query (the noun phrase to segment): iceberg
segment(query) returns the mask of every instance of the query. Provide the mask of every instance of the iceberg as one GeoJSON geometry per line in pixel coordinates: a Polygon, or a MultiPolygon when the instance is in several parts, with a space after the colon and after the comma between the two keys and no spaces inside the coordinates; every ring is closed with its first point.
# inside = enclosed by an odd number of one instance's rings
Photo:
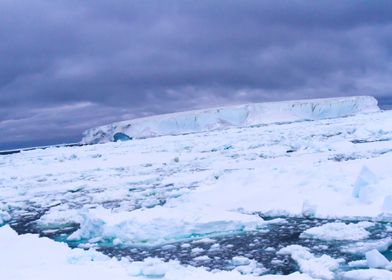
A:
{"type": "Polygon", "coordinates": [[[392,272],[388,271],[389,270],[377,269],[358,269],[360,270],[355,270],[346,272],[341,275],[341,279],[348,280],[375,280],[392,279],[392,272]]]}
{"type": "Polygon", "coordinates": [[[357,242],[343,247],[341,250],[346,253],[353,254],[365,255],[367,252],[375,249],[378,251],[383,252],[387,250],[392,244],[392,239],[389,237],[377,240],[369,240],[357,242]]]}
{"type": "MultiPolygon", "coordinates": [[[[66,244],[45,238],[41,238],[37,235],[31,234],[19,235],[9,225],[0,227],[0,247],[1,279],[13,280],[26,279],[38,279],[43,280],[56,279],[60,280],[77,279],[89,279],[102,280],[106,279],[127,280],[146,280],[150,279],[175,280],[192,280],[196,279],[217,280],[252,280],[257,279],[254,275],[246,275],[237,269],[230,271],[208,271],[202,267],[194,267],[181,265],[178,261],[173,260],[166,262],[156,258],[147,258],[142,261],[131,262],[124,258],[120,260],[106,256],[92,249],[86,250],[77,248],[71,249],[66,244]]],[[[308,275],[297,272],[288,275],[264,275],[257,278],[261,280],[312,280],[308,275]]],[[[252,269],[250,262],[247,269],[254,274],[258,269],[252,269]]]]}
{"type": "Polygon", "coordinates": [[[90,129],[84,132],[84,136],[81,143],[86,144],[93,144],[110,142],[114,140],[116,134],[121,133],[131,138],[146,138],[167,135],[176,135],[209,131],[216,129],[277,123],[345,117],[361,113],[365,113],[376,112],[380,110],[374,97],[368,96],[355,96],[350,97],[315,99],[276,102],[256,103],[207,109],[152,116],[118,122],[90,129]]]}

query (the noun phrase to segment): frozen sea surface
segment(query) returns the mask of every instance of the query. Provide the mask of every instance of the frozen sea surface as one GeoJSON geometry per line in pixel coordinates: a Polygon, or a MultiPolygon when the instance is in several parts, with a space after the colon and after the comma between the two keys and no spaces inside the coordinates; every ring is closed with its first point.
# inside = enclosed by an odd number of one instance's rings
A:
{"type": "MultiPolygon", "coordinates": [[[[93,248],[109,256],[120,259],[124,257],[132,261],[142,261],[147,258],[158,258],[165,261],[178,260],[181,264],[207,268],[209,270],[226,270],[230,271],[238,267],[235,258],[240,257],[255,261],[270,274],[278,274],[287,275],[299,270],[297,263],[287,255],[278,254],[279,250],[291,245],[300,245],[310,249],[313,254],[320,256],[325,254],[336,259],[343,258],[344,260],[338,271],[347,271],[356,268],[348,265],[351,262],[359,261],[364,259],[365,252],[374,249],[380,250],[388,259],[392,260],[392,223],[386,222],[350,222],[339,220],[334,220],[311,218],[263,217],[269,223],[264,229],[250,232],[234,233],[208,238],[199,238],[155,246],[131,246],[124,244],[113,244],[100,240],[92,244],[85,244],[86,240],[78,241],[70,241],[66,238],[80,227],[76,224],[70,225],[64,228],[45,230],[36,227],[34,222],[41,216],[38,214],[10,222],[13,229],[20,234],[35,233],[43,237],[48,237],[57,241],[64,242],[73,248],[93,248]],[[357,225],[363,223],[369,223],[367,238],[361,238],[360,243],[366,250],[361,250],[357,239],[346,240],[332,239],[322,240],[302,236],[309,229],[313,229],[328,225],[338,224],[357,225]]],[[[333,232],[331,236],[337,235],[333,232]]]]}
{"type": "MultiPolygon", "coordinates": [[[[0,156],[0,224],[8,224],[19,233],[35,233],[85,249],[95,248],[109,256],[122,257],[136,261],[151,257],[166,260],[177,260],[185,267],[203,267],[209,271],[223,270],[255,275],[284,274],[299,271],[312,278],[318,273],[304,268],[316,268],[324,273],[322,279],[330,279],[344,271],[367,269],[366,253],[376,248],[390,259],[392,208],[392,111],[384,111],[335,119],[248,126],[183,135],[138,139],[126,142],[74,147],[47,148],[0,156]],[[338,235],[332,231],[344,232],[344,238],[338,235]],[[326,259],[330,265],[321,266],[326,259]]],[[[370,270],[366,274],[373,275],[378,271],[370,270]]]]}

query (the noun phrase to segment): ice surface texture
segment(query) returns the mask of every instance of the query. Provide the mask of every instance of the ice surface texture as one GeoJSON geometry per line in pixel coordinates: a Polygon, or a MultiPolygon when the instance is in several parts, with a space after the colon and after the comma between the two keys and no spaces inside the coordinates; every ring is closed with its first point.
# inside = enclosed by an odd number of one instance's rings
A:
{"type": "Polygon", "coordinates": [[[376,99],[369,96],[357,96],[353,97],[321,99],[275,102],[263,103],[258,103],[193,111],[153,116],[137,119],[124,121],[87,130],[84,135],[81,143],[102,143],[113,141],[114,137],[118,133],[122,133],[134,138],[141,138],[166,135],[174,135],[207,131],[215,129],[273,123],[298,121],[305,120],[317,120],[331,118],[343,117],[359,113],[374,112],[379,110],[376,99]]]}
{"type": "Polygon", "coordinates": [[[328,223],[318,227],[311,228],[303,232],[301,235],[302,238],[313,238],[323,240],[359,240],[367,238],[369,236],[369,232],[365,229],[372,226],[375,224],[368,222],[361,222],[357,223],[352,223],[348,224],[342,223],[328,223]]]}
{"type": "Polygon", "coordinates": [[[298,245],[291,245],[281,249],[277,254],[286,254],[291,256],[297,263],[301,271],[316,279],[322,279],[329,280],[334,279],[334,275],[333,271],[339,267],[339,263],[345,260],[331,258],[330,256],[324,255],[316,257],[312,254],[308,248],[298,245]]]}
{"type": "MultiPolygon", "coordinates": [[[[95,246],[99,241],[121,246],[143,243],[147,246],[161,246],[184,239],[202,238],[242,231],[267,230],[262,226],[269,221],[258,216],[283,215],[346,219],[340,223],[331,225],[349,240],[356,239],[354,248],[343,248],[348,252],[360,252],[362,260],[371,249],[384,250],[392,243],[389,234],[365,238],[373,229],[362,223],[359,228],[352,223],[360,218],[391,222],[392,173],[392,111],[378,111],[373,106],[374,112],[341,118],[298,122],[294,121],[250,126],[251,122],[230,128],[183,135],[171,135],[98,145],[39,149],[0,157],[0,219],[16,228],[18,222],[23,221],[40,232],[62,229],[66,237],[87,246],[95,246]],[[365,167],[373,173],[364,172],[365,167]]],[[[312,246],[307,252],[302,249],[295,254],[287,252],[310,274],[328,277],[340,272],[335,270],[335,256],[331,254],[331,266],[326,268],[312,246]],[[318,267],[323,271],[320,275],[312,267],[318,267]]],[[[193,279],[189,277],[167,277],[176,272],[164,263],[151,261],[135,268],[136,275],[161,275],[164,271],[166,279],[193,279]]],[[[311,243],[321,239],[336,240],[336,236],[326,233],[325,227],[316,224],[312,233],[311,243]]],[[[187,267],[183,273],[203,273],[197,279],[208,279],[206,271],[187,267]]],[[[352,102],[350,106],[357,108],[367,108],[364,103],[352,102]]],[[[202,261],[211,256],[201,254],[194,257],[202,261]]],[[[251,267],[242,267],[243,271],[256,271],[251,267]]],[[[180,270],[181,266],[177,264],[173,266],[180,270]]],[[[327,104],[331,100],[319,102],[327,104]]]]}
{"type": "Polygon", "coordinates": [[[285,276],[274,276],[268,275],[256,278],[251,275],[241,275],[239,271],[219,271],[212,273],[207,271],[202,268],[198,268],[183,266],[176,261],[164,262],[158,259],[147,259],[142,262],[130,262],[126,259],[118,260],[114,258],[110,258],[94,250],[70,249],[63,243],[55,242],[47,238],[39,238],[38,235],[28,234],[19,236],[8,226],[0,227],[0,249],[1,279],[14,280],[28,279],[31,280],[67,280],[71,279],[80,280],[85,279],[104,280],[108,279],[123,280],[137,280],[150,279],[173,280],[252,280],[256,279],[265,280],[310,280],[311,278],[305,274],[295,273],[285,276]]]}
{"type": "Polygon", "coordinates": [[[367,263],[370,268],[377,268],[388,269],[392,269],[392,265],[391,264],[378,250],[374,249],[366,253],[366,257],[367,263]]]}

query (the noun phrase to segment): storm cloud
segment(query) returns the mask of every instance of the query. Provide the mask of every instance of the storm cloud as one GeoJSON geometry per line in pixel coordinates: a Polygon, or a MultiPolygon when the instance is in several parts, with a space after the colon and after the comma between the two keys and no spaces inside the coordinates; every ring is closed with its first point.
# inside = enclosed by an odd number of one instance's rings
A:
{"type": "Polygon", "coordinates": [[[153,1],[119,0],[115,1],[37,0],[0,0],[0,148],[79,141],[83,130],[95,126],[134,117],[199,108],[242,103],[304,98],[358,95],[374,95],[386,104],[392,101],[392,3],[388,1],[210,1],[153,1]]]}

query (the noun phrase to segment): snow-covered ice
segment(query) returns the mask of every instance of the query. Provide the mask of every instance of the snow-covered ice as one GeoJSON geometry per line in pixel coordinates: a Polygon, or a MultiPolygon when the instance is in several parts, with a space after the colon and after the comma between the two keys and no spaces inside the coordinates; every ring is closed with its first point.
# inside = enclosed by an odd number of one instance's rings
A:
{"type": "Polygon", "coordinates": [[[388,213],[392,213],[392,195],[388,195],[384,197],[383,206],[382,205],[383,212],[388,213]]]}
{"type": "MultiPolygon", "coordinates": [[[[33,280],[54,279],[63,280],[76,279],[74,280],[91,279],[98,280],[102,279],[131,280],[138,280],[156,278],[164,280],[192,280],[196,279],[217,280],[232,280],[236,279],[243,280],[255,280],[256,278],[251,275],[242,275],[236,270],[229,272],[225,271],[209,272],[201,268],[185,267],[174,261],[166,263],[158,259],[147,259],[142,262],[131,262],[125,259],[120,260],[112,259],[94,250],[70,249],[63,243],[56,242],[46,238],[39,238],[37,235],[29,234],[19,236],[8,226],[0,227],[0,249],[1,279],[14,280],[28,279],[33,280]]],[[[267,280],[307,280],[311,279],[308,275],[297,273],[286,276],[262,276],[256,279],[267,280]]]]}
{"type": "Polygon", "coordinates": [[[317,279],[334,279],[334,275],[333,271],[338,269],[340,263],[345,261],[342,259],[335,259],[327,255],[323,255],[318,257],[311,253],[308,248],[298,245],[291,245],[281,249],[277,254],[286,254],[291,256],[298,264],[301,271],[302,272],[311,276],[317,279]]]}
{"type": "MultiPolygon", "coordinates": [[[[237,106],[235,110],[209,111],[200,115],[203,123],[197,130],[177,131],[165,130],[161,132],[181,135],[166,135],[150,138],[85,146],[38,149],[0,157],[0,224],[8,223],[19,232],[51,233],[54,238],[85,248],[104,246],[124,247],[128,246],[161,247],[169,251],[180,241],[189,252],[198,246],[205,251],[191,256],[201,262],[220,257],[215,252],[223,252],[226,247],[219,243],[192,243],[198,240],[214,240],[222,236],[247,236],[254,232],[267,233],[273,225],[268,218],[277,216],[330,219],[328,223],[311,224],[312,229],[305,228],[295,236],[303,235],[302,242],[349,242],[340,248],[342,253],[363,256],[371,250],[387,251],[391,243],[391,232],[385,231],[371,236],[371,224],[391,222],[392,173],[390,168],[392,161],[392,111],[379,111],[373,98],[366,97],[313,102],[302,101],[277,105],[237,106]],[[209,122],[223,119],[220,126],[209,126],[209,122]],[[274,121],[277,112],[286,117],[274,121]],[[246,116],[247,121],[239,122],[241,115],[246,116]],[[357,222],[364,219],[371,222],[357,222]]],[[[340,261],[333,256],[317,255],[320,247],[301,248],[301,256],[290,253],[305,274],[297,274],[286,279],[306,278],[310,275],[331,279],[339,272],[340,261]],[[332,265],[325,267],[320,262],[325,259],[332,265]]],[[[165,274],[166,279],[177,279],[174,270],[193,276],[198,273],[207,279],[211,277],[239,277],[239,272],[257,274],[263,270],[260,263],[251,262],[236,270],[215,274],[202,268],[193,268],[179,263],[150,261],[146,271],[161,267],[176,267],[165,274]]],[[[255,237],[246,245],[257,250],[262,242],[255,237]]],[[[281,218],[275,226],[288,230],[291,225],[281,218]]],[[[273,247],[264,254],[274,255],[282,248],[273,247]]],[[[230,255],[229,264],[233,266],[233,256],[245,257],[252,261],[252,256],[230,255]]],[[[157,119],[167,120],[168,116],[150,118],[149,126],[157,119]]],[[[185,122],[194,112],[181,115],[185,122]]],[[[48,247],[59,243],[45,239],[48,247]]],[[[277,264],[285,261],[277,257],[271,261],[277,264]]],[[[110,139],[98,138],[104,142],[110,139]]]]}
{"type": "Polygon", "coordinates": [[[116,238],[129,245],[147,245],[152,246],[159,245],[176,241],[185,240],[194,238],[255,230],[264,225],[263,221],[259,216],[218,210],[211,207],[197,208],[193,208],[192,205],[183,205],[180,209],[157,206],[151,209],[140,209],[130,212],[124,212],[116,213],[102,207],[88,210],[83,215],[80,229],[69,236],[68,240],[75,240],[99,238],[108,240],[112,240],[116,238]]]}
{"type": "Polygon", "coordinates": [[[360,199],[363,203],[371,202],[370,200],[373,193],[375,193],[374,185],[376,185],[378,181],[378,179],[376,175],[370,170],[365,166],[363,166],[357,179],[354,185],[353,192],[353,196],[360,199]]]}
{"type": "Polygon", "coordinates": [[[349,223],[348,224],[339,222],[333,223],[328,223],[321,226],[308,229],[304,231],[301,235],[302,238],[314,238],[322,240],[359,240],[367,238],[369,236],[369,232],[365,229],[375,225],[369,222],[349,223]]]}
{"type": "Polygon", "coordinates": [[[355,270],[343,273],[341,276],[341,279],[346,280],[391,280],[392,278],[392,272],[388,271],[389,270],[377,269],[362,269],[358,270],[355,270]]]}
{"type": "Polygon", "coordinates": [[[387,237],[382,239],[374,240],[360,241],[344,247],[343,246],[342,251],[346,253],[363,255],[367,252],[375,249],[382,252],[386,251],[392,244],[392,239],[391,237],[387,237]]]}
{"type": "Polygon", "coordinates": [[[66,244],[55,242],[46,238],[40,238],[36,235],[28,234],[19,237],[9,226],[4,226],[0,228],[0,252],[1,274],[1,279],[29,279],[33,280],[44,279],[93,279],[107,279],[111,278],[116,279],[128,279],[128,274],[120,262],[113,260],[102,254],[94,251],[85,251],[81,249],[69,249],[66,244]]]}

